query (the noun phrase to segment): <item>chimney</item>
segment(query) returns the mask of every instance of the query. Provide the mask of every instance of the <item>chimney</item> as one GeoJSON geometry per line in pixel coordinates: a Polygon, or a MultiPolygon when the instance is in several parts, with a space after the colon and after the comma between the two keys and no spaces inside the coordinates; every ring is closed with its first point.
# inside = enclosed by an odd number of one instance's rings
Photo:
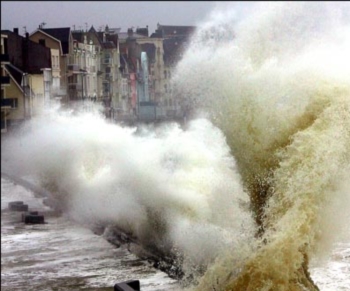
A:
{"type": "Polygon", "coordinates": [[[29,38],[29,33],[27,31],[25,34],[26,39],[28,40],[29,38]]]}
{"type": "Polygon", "coordinates": [[[19,33],[19,29],[18,28],[14,28],[13,30],[16,35],[20,34],[19,33]]]}
{"type": "Polygon", "coordinates": [[[134,29],[130,28],[127,30],[128,36],[129,37],[131,37],[133,34],[133,30],[134,29]]]}

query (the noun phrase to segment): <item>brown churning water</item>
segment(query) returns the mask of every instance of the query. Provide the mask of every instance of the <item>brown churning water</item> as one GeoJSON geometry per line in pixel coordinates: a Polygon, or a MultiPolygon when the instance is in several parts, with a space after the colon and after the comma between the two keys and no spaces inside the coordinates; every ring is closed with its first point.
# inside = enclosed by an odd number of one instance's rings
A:
{"type": "Polygon", "coordinates": [[[257,226],[256,238],[249,243],[253,249],[236,247],[223,251],[201,279],[196,290],[289,290],[317,290],[308,273],[309,260],[325,253],[329,244],[335,240],[346,223],[345,213],[349,213],[350,187],[350,30],[349,5],[325,3],[269,3],[263,2],[245,19],[237,22],[231,11],[213,13],[212,18],[201,26],[178,68],[176,82],[181,92],[217,126],[223,131],[242,178],[243,187],[250,197],[252,214],[257,226]]]}

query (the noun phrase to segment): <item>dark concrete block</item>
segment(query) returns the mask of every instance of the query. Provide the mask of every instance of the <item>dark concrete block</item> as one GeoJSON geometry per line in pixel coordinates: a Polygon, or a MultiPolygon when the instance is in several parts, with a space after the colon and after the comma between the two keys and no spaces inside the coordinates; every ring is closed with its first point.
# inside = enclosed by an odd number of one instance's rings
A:
{"type": "Polygon", "coordinates": [[[129,280],[131,281],[127,281],[115,284],[114,289],[114,291],[140,291],[140,281],[138,280],[129,280]]]}
{"type": "Polygon", "coordinates": [[[24,223],[29,224],[43,224],[44,222],[44,216],[42,215],[38,215],[28,214],[24,216],[24,223]]]}
{"type": "Polygon", "coordinates": [[[23,213],[22,214],[22,222],[25,222],[25,217],[28,215],[39,215],[38,211],[31,211],[23,213]]]}
{"type": "Polygon", "coordinates": [[[28,205],[23,203],[23,201],[13,201],[15,202],[10,202],[8,205],[9,210],[16,211],[21,211],[25,212],[28,211],[28,205]]]}

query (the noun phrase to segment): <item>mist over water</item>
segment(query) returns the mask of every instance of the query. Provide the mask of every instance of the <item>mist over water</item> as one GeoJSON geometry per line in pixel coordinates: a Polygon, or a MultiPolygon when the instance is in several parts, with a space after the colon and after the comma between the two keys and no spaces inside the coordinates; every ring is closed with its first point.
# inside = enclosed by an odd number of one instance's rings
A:
{"type": "Polygon", "coordinates": [[[160,250],[166,254],[179,254],[179,260],[186,275],[195,275],[195,290],[301,290],[312,287],[300,279],[308,260],[315,260],[327,255],[333,245],[348,229],[350,202],[350,51],[349,3],[269,3],[264,2],[258,5],[241,21],[233,10],[217,11],[200,28],[178,66],[174,81],[181,92],[196,109],[197,117],[189,122],[185,129],[174,123],[145,127],[131,128],[109,123],[97,113],[83,114],[54,111],[30,121],[18,135],[2,140],[2,167],[21,174],[34,176],[62,202],[67,212],[77,220],[88,225],[99,223],[111,224],[136,237],[143,246],[160,250]]]}
{"type": "Polygon", "coordinates": [[[2,154],[3,169],[11,169],[19,175],[30,175],[36,177],[42,185],[58,198],[70,216],[84,224],[92,226],[98,223],[115,226],[134,237],[146,248],[156,249],[164,254],[181,254],[181,263],[185,272],[192,274],[197,272],[198,266],[204,266],[214,259],[217,253],[226,246],[237,245],[253,237],[255,229],[248,207],[241,207],[249,203],[249,197],[243,190],[239,175],[222,132],[205,119],[198,119],[190,122],[185,131],[177,124],[166,124],[157,127],[149,126],[130,128],[109,123],[96,113],[76,115],[52,111],[47,116],[30,121],[15,138],[7,138],[3,141],[2,154]]]}

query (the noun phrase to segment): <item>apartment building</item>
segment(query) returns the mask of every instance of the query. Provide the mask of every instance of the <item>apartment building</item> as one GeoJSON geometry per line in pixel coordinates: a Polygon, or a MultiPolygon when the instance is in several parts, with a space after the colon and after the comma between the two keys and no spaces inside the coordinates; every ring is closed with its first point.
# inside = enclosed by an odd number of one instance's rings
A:
{"type": "Polygon", "coordinates": [[[11,109],[11,104],[12,103],[8,104],[6,90],[10,85],[10,77],[5,68],[6,65],[9,64],[9,56],[7,52],[7,35],[5,35],[1,33],[1,55],[0,53],[1,61],[1,133],[6,132],[7,132],[7,127],[8,123],[7,121],[9,113],[11,109]]]}
{"type": "Polygon", "coordinates": [[[151,38],[160,39],[162,46],[162,50],[160,50],[160,54],[162,54],[162,58],[159,62],[157,73],[159,78],[157,89],[162,95],[162,103],[166,111],[166,115],[170,117],[174,117],[182,115],[183,107],[183,101],[181,96],[176,93],[176,84],[172,83],[172,78],[176,65],[180,61],[192,35],[196,31],[196,26],[184,26],[162,25],[158,23],[155,33],[151,35],[151,38]]]}
{"type": "Polygon", "coordinates": [[[32,33],[31,33],[29,37],[31,41],[41,44],[51,49],[51,54],[54,59],[53,60],[54,68],[52,72],[52,78],[53,76],[52,84],[53,88],[52,92],[53,98],[57,98],[61,100],[63,104],[67,104],[71,97],[68,93],[68,68],[71,64],[73,52],[73,39],[70,27],[56,28],[46,28],[40,27],[32,33]]]}
{"type": "MultiPolygon", "coordinates": [[[[39,83],[43,83],[42,89],[33,90],[34,96],[42,96],[44,105],[54,98],[62,99],[62,104],[70,106],[76,101],[89,100],[101,102],[105,107],[107,116],[113,117],[117,114],[137,116],[137,107],[139,102],[138,89],[142,81],[142,75],[141,52],[146,52],[148,63],[148,89],[149,100],[157,104],[158,115],[172,117],[181,115],[182,105],[181,97],[176,91],[172,78],[176,65],[181,58],[191,36],[196,28],[192,26],[171,26],[158,24],[156,32],[149,36],[148,28],[129,28],[127,32],[121,32],[121,28],[111,28],[107,26],[102,30],[96,31],[93,26],[88,30],[72,30],[68,28],[46,28],[40,27],[30,35],[29,39],[42,47],[50,50],[50,67],[41,67],[42,80],[40,81],[36,76],[28,75],[25,81],[33,86],[39,87],[39,83]]],[[[26,70],[22,71],[26,74],[26,70]]]]}
{"type": "Polygon", "coordinates": [[[8,78],[8,86],[2,85],[2,101],[3,128],[14,127],[20,124],[24,121],[41,112],[45,106],[49,105],[51,90],[51,54],[50,49],[40,44],[30,41],[28,32],[24,37],[18,34],[18,30],[16,27],[13,31],[5,30],[1,31],[3,38],[3,46],[7,51],[7,58],[8,62],[2,65],[3,72],[8,78]],[[11,106],[6,111],[3,107],[11,106]]]}
{"type": "Polygon", "coordinates": [[[97,101],[98,89],[97,74],[99,67],[99,47],[93,43],[88,34],[82,31],[72,31],[73,41],[73,53],[68,70],[68,82],[69,94],[72,100],[84,100],[97,101]]]}
{"type": "Polygon", "coordinates": [[[109,28],[107,25],[104,30],[96,33],[98,38],[101,45],[101,65],[102,93],[103,99],[107,110],[111,111],[107,114],[113,118],[117,113],[121,111],[123,107],[128,112],[128,107],[123,105],[124,98],[122,89],[123,87],[122,74],[120,70],[121,63],[120,60],[120,52],[119,37],[118,32],[120,32],[120,28],[109,28]]]}

